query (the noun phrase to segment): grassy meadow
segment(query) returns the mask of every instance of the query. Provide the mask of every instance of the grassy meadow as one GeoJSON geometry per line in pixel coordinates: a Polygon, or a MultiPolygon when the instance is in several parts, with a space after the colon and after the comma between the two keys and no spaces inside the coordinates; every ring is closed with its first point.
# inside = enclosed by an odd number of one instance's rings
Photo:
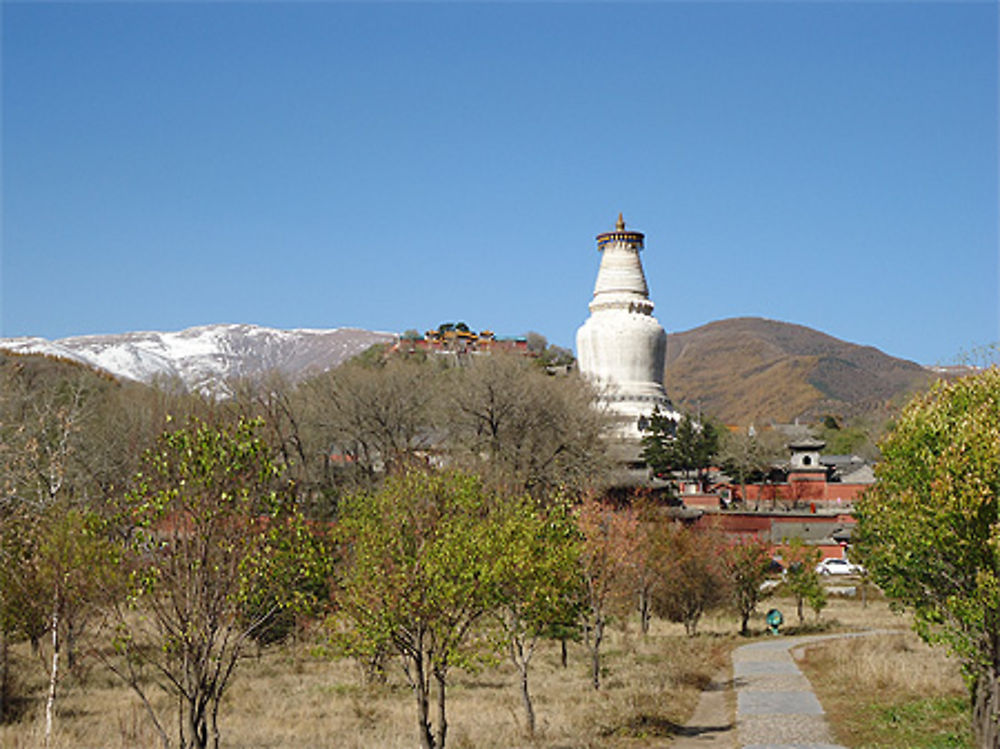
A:
{"type": "MultiPolygon", "coordinates": [[[[448,694],[448,747],[467,749],[530,747],[539,749],[664,747],[691,715],[701,691],[711,677],[727,666],[730,650],[749,641],[738,636],[736,617],[716,614],[703,618],[696,638],[686,637],[682,625],[654,620],[649,635],[641,636],[636,621],[618,622],[608,634],[603,650],[604,680],[600,692],[590,686],[588,651],[582,643],[569,643],[567,668],[561,667],[559,643],[543,643],[532,664],[531,683],[539,730],[527,736],[514,667],[500,661],[473,672],[454,670],[448,694]]],[[[241,662],[220,717],[223,746],[253,748],[408,749],[417,746],[414,699],[400,668],[390,661],[384,683],[365,684],[363,669],[351,659],[330,657],[320,642],[305,639],[266,648],[241,662]]],[[[967,722],[963,686],[956,666],[939,651],[925,647],[910,633],[829,642],[804,651],[802,663],[828,713],[839,740],[848,747],[961,747],[967,722]],[[951,710],[947,717],[940,716],[940,705],[951,710]]],[[[57,708],[53,749],[156,747],[158,739],[136,697],[97,664],[84,658],[79,667],[64,680],[57,708]]],[[[0,728],[0,748],[27,749],[41,746],[46,679],[38,657],[21,644],[15,648],[20,682],[18,692],[25,696],[19,719],[0,728]]],[[[864,628],[906,629],[909,621],[890,612],[882,599],[872,600],[867,607],[852,599],[831,598],[818,623],[810,612],[805,632],[828,632],[864,628]]],[[[784,610],[788,625],[795,625],[794,601],[777,597],[764,603],[784,610]]],[[[763,611],[751,622],[757,636],[764,636],[763,611]]],[[[789,635],[799,630],[787,625],[789,635]]]]}

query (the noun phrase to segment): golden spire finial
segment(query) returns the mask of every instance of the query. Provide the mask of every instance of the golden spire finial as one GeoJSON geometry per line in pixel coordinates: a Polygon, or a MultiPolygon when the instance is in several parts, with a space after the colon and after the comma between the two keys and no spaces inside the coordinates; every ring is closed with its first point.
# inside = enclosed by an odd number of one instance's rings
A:
{"type": "Polygon", "coordinates": [[[623,218],[623,215],[620,211],[616,225],[616,229],[619,231],[624,231],[625,227],[625,222],[623,218]]]}

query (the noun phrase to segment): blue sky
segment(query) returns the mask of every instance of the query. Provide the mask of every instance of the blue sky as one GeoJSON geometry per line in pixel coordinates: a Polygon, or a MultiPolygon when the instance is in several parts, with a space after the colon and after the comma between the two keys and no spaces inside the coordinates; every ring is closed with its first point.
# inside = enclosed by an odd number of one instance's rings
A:
{"type": "Polygon", "coordinates": [[[599,261],[593,235],[611,228],[618,212],[647,238],[643,258],[657,317],[668,331],[683,331],[720,318],[753,315],[794,322],[923,363],[949,362],[958,352],[999,339],[997,3],[246,3],[4,3],[2,7],[2,242],[0,335],[48,338],[244,321],[281,328],[353,326],[398,331],[457,320],[513,336],[533,329],[568,347],[585,318],[599,261]]]}

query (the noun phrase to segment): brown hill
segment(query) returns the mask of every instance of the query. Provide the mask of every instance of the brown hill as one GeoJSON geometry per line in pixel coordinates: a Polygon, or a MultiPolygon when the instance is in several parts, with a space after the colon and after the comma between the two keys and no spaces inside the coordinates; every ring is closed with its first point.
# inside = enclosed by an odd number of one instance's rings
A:
{"type": "Polygon", "coordinates": [[[68,358],[38,353],[18,353],[0,349],[0,382],[20,382],[27,388],[52,387],[67,380],[78,379],[80,384],[90,387],[104,387],[119,381],[108,372],[68,358]]]}
{"type": "Polygon", "coordinates": [[[669,394],[679,409],[702,412],[731,424],[789,422],[797,418],[813,421],[829,413],[845,419],[865,417],[881,420],[888,416],[906,394],[925,386],[937,375],[916,363],[889,356],[873,347],[849,343],[804,326],[759,318],[736,318],[719,321],[668,336],[665,383],[669,394]]]}

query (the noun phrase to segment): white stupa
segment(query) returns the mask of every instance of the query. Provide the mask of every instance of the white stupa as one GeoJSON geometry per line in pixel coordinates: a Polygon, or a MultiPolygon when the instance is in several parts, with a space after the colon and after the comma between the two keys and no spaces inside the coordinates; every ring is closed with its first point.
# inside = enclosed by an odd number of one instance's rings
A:
{"type": "Polygon", "coordinates": [[[639,254],[645,238],[641,232],[627,231],[620,213],[615,231],[600,234],[595,238],[602,257],[590,306],[590,316],[577,332],[577,352],[580,371],[599,385],[608,409],[620,418],[619,437],[636,446],[655,407],[663,414],[679,420],[681,415],[674,410],[663,385],[667,337],[664,329],[652,314],[654,305],[650,298],[639,254]]]}

